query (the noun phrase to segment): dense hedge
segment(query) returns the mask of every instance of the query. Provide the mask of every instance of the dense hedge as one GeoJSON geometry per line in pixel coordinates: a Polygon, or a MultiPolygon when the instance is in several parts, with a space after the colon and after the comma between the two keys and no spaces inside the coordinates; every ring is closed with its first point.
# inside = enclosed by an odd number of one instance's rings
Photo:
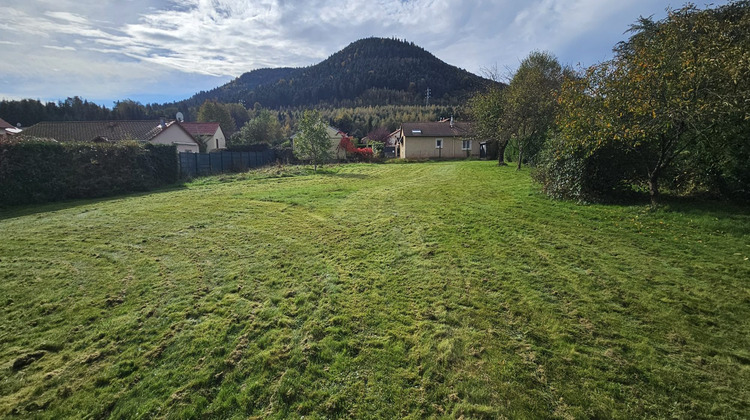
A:
{"type": "MultiPolygon", "coordinates": [[[[638,170],[640,161],[633,151],[627,149],[616,143],[606,143],[593,151],[582,145],[572,146],[559,136],[553,136],[539,155],[539,161],[532,173],[533,178],[539,183],[546,194],[559,199],[570,199],[583,202],[612,202],[632,199],[640,191],[645,193],[647,178],[638,170]]],[[[661,187],[665,192],[676,195],[699,195],[726,198],[742,202],[750,202],[750,141],[724,150],[716,150],[713,144],[696,146],[681,153],[672,165],[663,171],[661,187]]]]}
{"type": "Polygon", "coordinates": [[[531,175],[542,187],[543,191],[554,198],[563,199],[571,199],[583,202],[598,202],[627,198],[634,193],[632,185],[643,181],[633,167],[635,163],[627,151],[610,144],[591,152],[583,147],[567,147],[563,139],[558,136],[554,136],[548,140],[546,147],[539,154],[539,161],[531,175]]]}
{"type": "Polygon", "coordinates": [[[92,143],[62,143],[39,141],[25,141],[21,142],[0,143],[0,206],[37,203],[77,198],[91,198],[135,191],[145,191],[159,186],[176,182],[178,177],[178,164],[175,146],[144,144],[133,142],[125,142],[114,144],[92,143]]]}

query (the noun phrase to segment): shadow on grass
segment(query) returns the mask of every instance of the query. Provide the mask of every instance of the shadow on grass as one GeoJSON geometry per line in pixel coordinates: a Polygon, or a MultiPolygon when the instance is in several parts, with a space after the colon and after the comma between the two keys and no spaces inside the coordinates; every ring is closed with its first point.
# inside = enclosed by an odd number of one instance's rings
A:
{"type": "Polygon", "coordinates": [[[64,210],[86,205],[105,202],[127,198],[138,197],[186,189],[183,182],[147,191],[131,192],[108,196],[93,198],[84,198],[70,199],[62,201],[4,207],[0,207],[0,220],[6,220],[26,216],[64,210]]]}
{"type": "Polygon", "coordinates": [[[318,172],[322,175],[324,175],[334,177],[350,179],[367,179],[372,178],[368,175],[367,175],[359,173],[345,173],[329,172],[331,173],[323,172],[318,172]]]}
{"type": "Polygon", "coordinates": [[[664,211],[679,213],[687,215],[711,215],[715,217],[746,217],[750,218],[750,203],[744,203],[735,201],[723,200],[714,198],[692,197],[679,197],[669,196],[662,199],[663,203],[661,207],[664,211]]]}
{"type": "MultiPolygon", "coordinates": [[[[679,196],[667,194],[660,195],[660,204],[651,210],[687,215],[708,216],[719,218],[742,217],[750,217],[750,203],[747,203],[709,196],[679,196]]],[[[606,198],[601,201],[590,203],[599,205],[610,206],[650,206],[650,197],[648,193],[628,192],[627,194],[614,198],[606,198]]]]}
{"type": "MultiPolygon", "coordinates": [[[[440,158],[435,157],[431,158],[392,158],[386,159],[378,163],[395,165],[410,164],[435,164],[451,162],[464,161],[474,161],[479,162],[484,161],[488,161],[487,159],[481,159],[473,157],[468,158],[464,157],[452,158],[440,158]]],[[[489,161],[497,161],[495,159],[489,159],[489,161]]]]}

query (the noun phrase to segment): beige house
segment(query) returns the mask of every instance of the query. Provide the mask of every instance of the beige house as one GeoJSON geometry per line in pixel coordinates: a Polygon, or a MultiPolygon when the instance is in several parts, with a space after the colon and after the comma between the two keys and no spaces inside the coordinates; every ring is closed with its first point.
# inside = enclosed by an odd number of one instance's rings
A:
{"type": "Polygon", "coordinates": [[[327,132],[329,137],[331,141],[331,154],[338,160],[346,159],[346,151],[340,147],[340,143],[342,139],[347,134],[333,127],[327,126],[327,132]]]}
{"type": "MultiPolygon", "coordinates": [[[[346,151],[342,149],[339,145],[343,137],[347,134],[333,127],[328,126],[326,130],[330,141],[330,151],[332,156],[334,160],[341,160],[346,159],[346,151]]],[[[292,136],[292,146],[294,149],[294,139],[300,133],[296,133],[296,134],[292,136]]]]}
{"type": "Polygon", "coordinates": [[[225,136],[218,122],[179,122],[180,125],[197,140],[205,146],[205,152],[211,152],[217,150],[221,150],[226,148],[226,141],[225,136]]]}
{"type": "Polygon", "coordinates": [[[457,122],[448,119],[436,122],[403,123],[398,133],[397,156],[407,159],[447,159],[456,158],[479,157],[480,153],[480,142],[472,137],[470,124],[457,122]]]}
{"type": "Polygon", "coordinates": [[[178,152],[199,152],[200,146],[193,136],[175,121],[168,122],[156,120],[129,120],[127,121],[95,121],[41,122],[23,131],[23,135],[28,136],[51,139],[61,142],[99,142],[138,141],[160,144],[175,145],[178,152]]]}

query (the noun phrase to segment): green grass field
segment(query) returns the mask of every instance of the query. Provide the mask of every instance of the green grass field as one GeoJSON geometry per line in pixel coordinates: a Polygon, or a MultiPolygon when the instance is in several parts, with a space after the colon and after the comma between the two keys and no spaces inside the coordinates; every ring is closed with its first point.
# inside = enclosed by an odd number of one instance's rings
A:
{"type": "Polygon", "coordinates": [[[337,166],[315,174],[296,168],[201,179],[177,188],[146,194],[5,210],[0,217],[0,418],[295,418],[403,418],[748,418],[750,401],[750,211],[724,203],[675,201],[654,212],[646,206],[584,205],[547,199],[531,181],[528,173],[485,161],[337,166]]]}

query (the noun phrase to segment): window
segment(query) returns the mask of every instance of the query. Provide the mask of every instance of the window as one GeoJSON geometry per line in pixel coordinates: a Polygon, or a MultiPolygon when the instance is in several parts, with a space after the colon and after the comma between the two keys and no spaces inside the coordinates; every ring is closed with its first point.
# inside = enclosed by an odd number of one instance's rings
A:
{"type": "Polygon", "coordinates": [[[463,140],[462,143],[462,150],[471,150],[471,140],[463,140]]]}
{"type": "Polygon", "coordinates": [[[416,135],[421,135],[422,133],[421,129],[414,129],[410,131],[413,133],[411,134],[416,135]]]}
{"type": "Polygon", "coordinates": [[[443,147],[443,139],[436,139],[435,148],[438,149],[442,149],[443,147]]]}

